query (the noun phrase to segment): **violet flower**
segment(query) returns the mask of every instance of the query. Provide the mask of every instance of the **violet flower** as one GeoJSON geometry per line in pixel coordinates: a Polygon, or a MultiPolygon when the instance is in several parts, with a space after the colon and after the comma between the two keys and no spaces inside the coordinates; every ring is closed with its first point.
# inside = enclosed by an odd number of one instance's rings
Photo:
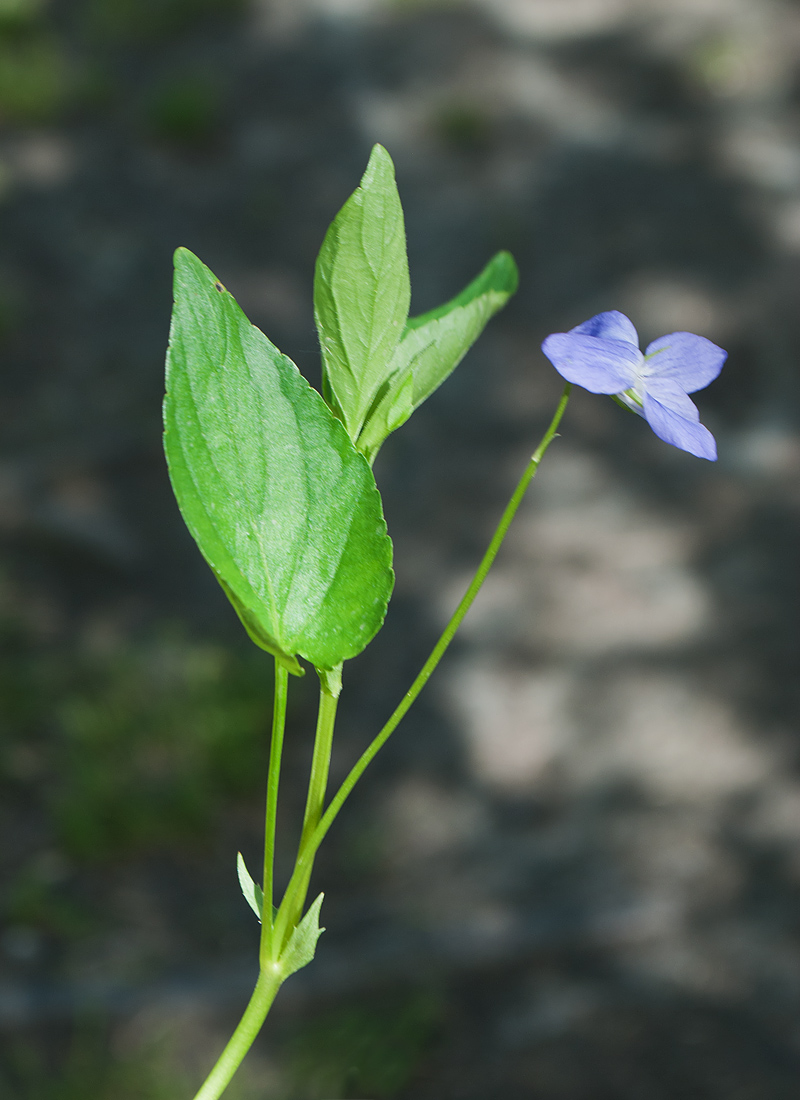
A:
{"type": "Polygon", "coordinates": [[[705,387],[718,376],[728,354],[707,339],[687,332],[676,332],[653,341],[643,354],[639,349],[638,334],[632,322],[619,311],[608,311],[597,315],[566,333],[555,333],[545,339],[541,349],[565,379],[594,393],[609,394],[646,419],[653,431],[660,439],[698,457],[717,460],[715,437],[699,422],[699,412],[687,395],[705,387]]]}

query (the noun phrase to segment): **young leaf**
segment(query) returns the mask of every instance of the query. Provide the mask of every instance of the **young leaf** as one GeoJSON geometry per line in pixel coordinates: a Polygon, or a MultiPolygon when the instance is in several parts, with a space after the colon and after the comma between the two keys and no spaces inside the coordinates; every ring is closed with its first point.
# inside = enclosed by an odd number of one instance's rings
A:
{"type": "Polygon", "coordinates": [[[455,368],[480,334],[488,321],[518,288],[517,266],[509,253],[500,251],[457,297],[427,313],[409,320],[389,367],[388,378],[358,438],[357,447],[372,462],[386,437],[408,419],[413,411],[429,397],[455,368]]]}
{"type": "Polygon", "coordinates": [[[306,914],[295,929],[279,960],[282,976],[284,980],[293,973],[304,967],[313,960],[318,939],[325,929],[319,927],[319,914],[324,895],[320,894],[313,903],[306,914]]]}
{"type": "Polygon", "coordinates": [[[328,230],[317,260],[314,287],[315,316],[323,359],[323,393],[326,400],[340,415],[351,437],[355,441],[376,395],[387,376],[390,361],[400,338],[408,315],[410,291],[403,212],[395,182],[392,160],[382,145],[375,145],[361,183],[339,212],[328,230]]]}
{"type": "Polygon", "coordinates": [[[237,857],[237,873],[239,882],[243,895],[260,922],[262,918],[264,897],[262,888],[252,879],[246,867],[242,854],[238,852],[237,857]]]}
{"type": "Polygon", "coordinates": [[[245,316],[233,298],[197,258],[183,248],[175,256],[175,302],[167,363],[167,394],[165,400],[165,447],[173,488],[186,523],[254,641],[299,674],[298,654],[322,669],[331,669],[361,651],[381,625],[392,586],[391,549],[377,488],[367,463],[356,451],[343,426],[298,371],[245,316]]]}

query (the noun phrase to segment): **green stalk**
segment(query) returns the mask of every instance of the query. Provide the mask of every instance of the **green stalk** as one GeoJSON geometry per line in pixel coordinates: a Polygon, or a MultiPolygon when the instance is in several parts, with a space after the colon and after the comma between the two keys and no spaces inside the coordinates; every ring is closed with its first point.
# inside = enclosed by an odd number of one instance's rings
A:
{"type": "Polygon", "coordinates": [[[244,1014],[220,1057],[193,1100],[217,1100],[225,1089],[248,1051],[261,1028],[282,982],[282,974],[272,960],[273,940],[273,894],[274,858],[278,792],[288,693],[288,671],[276,659],[275,664],[273,716],[266,798],[262,926],[259,956],[260,970],[256,986],[244,1014]]]}
{"type": "Polygon", "coordinates": [[[475,575],[457,608],[420,672],[394,712],[348,774],[312,834],[301,847],[294,871],[275,922],[275,940],[281,943],[286,934],[290,918],[297,910],[297,899],[305,896],[304,892],[316,852],[344,803],[363,773],[396,728],[418,696],[443,656],[479,591],[492,565],[528,487],[545,453],[556,434],[568,402],[572,386],[567,383],[549,427],[532,456],[510,499],[475,575]]]}
{"type": "MultiPolygon", "coordinates": [[[[331,694],[321,679],[317,723],[308,792],[298,853],[303,851],[318,825],[322,815],[327,787],[336,714],[339,696],[331,694]]],[[[295,905],[287,923],[288,931],[300,921],[313,867],[313,859],[308,866],[303,888],[299,890],[295,905]]],[[[279,952],[282,944],[276,948],[279,952]]]]}
{"type": "Polygon", "coordinates": [[[300,844],[301,850],[317,826],[322,815],[327,787],[334,727],[338,702],[338,696],[331,695],[321,683],[318,715],[310,778],[300,844]]]}
{"type": "Polygon", "coordinates": [[[252,1045],[264,1022],[282,981],[283,980],[276,967],[261,971],[254,992],[241,1020],[213,1069],[193,1100],[218,1100],[225,1089],[252,1045]]]}
{"type": "Polygon", "coordinates": [[[288,671],[276,658],[272,734],[271,738],[265,816],[265,844],[264,848],[262,925],[259,956],[262,973],[276,955],[274,949],[273,926],[274,862],[278,793],[288,693],[288,671]]]}

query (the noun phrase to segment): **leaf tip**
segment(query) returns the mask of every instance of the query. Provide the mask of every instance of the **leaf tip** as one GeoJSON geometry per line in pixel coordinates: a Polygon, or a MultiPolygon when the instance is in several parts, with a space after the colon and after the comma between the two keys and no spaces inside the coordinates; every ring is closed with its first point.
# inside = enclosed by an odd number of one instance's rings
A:
{"type": "Polygon", "coordinates": [[[361,189],[369,188],[374,180],[387,178],[394,182],[395,176],[395,166],[389,153],[383,145],[376,143],[372,148],[368,163],[360,184],[361,189]]]}
{"type": "Polygon", "coordinates": [[[375,160],[379,160],[385,163],[393,165],[392,159],[387,149],[383,144],[378,142],[373,145],[370,154],[370,161],[375,160]]]}
{"type": "Polygon", "coordinates": [[[519,271],[515,260],[512,254],[506,250],[502,250],[496,254],[493,261],[500,281],[502,284],[502,288],[509,296],[514,294],[517,290],[519,285],[519,271]]]}
{"type": "Polygon", "coordinates": [[[184,246],[180,246],[173,252],[173,258],[174,266],[177,268],[193,261],[197,263],[197,258],[189,249],[184,246]]]}

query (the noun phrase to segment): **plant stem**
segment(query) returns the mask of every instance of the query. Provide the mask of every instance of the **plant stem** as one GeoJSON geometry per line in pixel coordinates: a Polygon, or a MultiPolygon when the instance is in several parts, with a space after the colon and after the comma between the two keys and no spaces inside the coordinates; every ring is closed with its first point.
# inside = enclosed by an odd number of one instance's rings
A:
{"type": "Polygon", "coordinates": [[[193,1100],[216,1100],[224,1091],[252,1044],[262,1026],[279,988],[282,980],[277,968],[270,968],[261,971],[256,986],[246,1009],[237,1027],[219,1059],[193,1100]]]}
{"type": "Polygon", "coordinates": [[[510,499],[475,575],[453,615],[420,672],[389,719],[347,775],[312,834],[301,847],[294,871],[276,919],[276,938],[283,938],[288,925],[289,914],[296,911],[296,899],[301,896],[304,882],[307,890],[307,880],[317,849],[358,780],[401,721],[422,690],[445,652],[478,593],[492,565],[528,487],[545,453],[556,434],[568,402],[572,386],[568,383],[565,387],[551,423],[533,454],[510,499]]]}
{"type": "Polygon", "coordinates": [[[301,849],[317,826],[322,815],[330,765],[332,743],[338,700],[338,696],[330,695],[321,684],[317,723],[310,778],[300,844],[301,849]]]}
{"type": "MultiPolygon", "coordinates": [[[[301,835],[298,852],[302,852],[318,825],[322,815],[327,788],[336,713],[338,704],[338,695],[331,695],[321,681],[317,723],[308,792],[301,835]]],[[[307,893],[313,866],[313,859],[307,869],[304,888],[300,890],[287,923],[287,931],[297,924],[301,916],[307,893]]],[[[283,945],[276,945],[279,952],[283,945]]]]}
{"type": "Polygon", "coordinates": [[[264,850],[262,926],[259,957],[262,971],[276,956],[273,932],[274,861],[278,792],[288,693],[288,671],[276,658],[275,668],[273,719],[267,787],[265,819],[265,843],[264,850]]]}
{"type": "Polygon", "coordinates": [[[260,966],[259,978],[247,1007],[237,1027],[214,1067],[193,1100],[216,1100],[222,1094],[250,1048],[264,1021],[282,981],[281,972],[272,960],[273,944],[273,899],[274,857],[278,792],[288,693],[288,670],[275,660],[273,716],[266,798],[262,925],[259,956],[260,966]]]}

